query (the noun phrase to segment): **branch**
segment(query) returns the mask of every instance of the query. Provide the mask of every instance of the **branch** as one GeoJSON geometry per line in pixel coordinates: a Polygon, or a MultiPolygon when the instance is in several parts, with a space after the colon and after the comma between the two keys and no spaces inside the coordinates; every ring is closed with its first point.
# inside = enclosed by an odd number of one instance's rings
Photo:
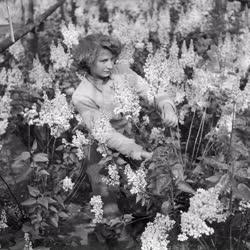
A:
{"type": "MultiPolygon", "coordinates": [[[[59,7],[66,1],[64,0],[58,0],[58,2],[49,8],[34,21],[34,23],[30,23],[28,24],[23,28],[18,30],[14,33],[15,41],[16,42],[28,33],[32,31],[34,28],[38,26],[48,17],[59,7]]],[[[8,38],[7,38],[0,42],[0,53],[1,53],[7,49],[14,43],[9,36],[8,38]]]]}

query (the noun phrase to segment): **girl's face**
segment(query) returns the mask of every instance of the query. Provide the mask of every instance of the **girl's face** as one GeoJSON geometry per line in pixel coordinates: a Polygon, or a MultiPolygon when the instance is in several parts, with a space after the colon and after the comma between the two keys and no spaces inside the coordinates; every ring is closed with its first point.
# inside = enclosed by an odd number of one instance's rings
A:
{"type": "Polygon", "coordinates": [[[110,76],[112,72],[114,65],[114,60],[115,62],[114,56],[109,50],[105,49],[101,49],[99,52],[97,57],[93,64],[90,68],[90,72],[93,77],[98,79],[102,79],[110,76]]]}

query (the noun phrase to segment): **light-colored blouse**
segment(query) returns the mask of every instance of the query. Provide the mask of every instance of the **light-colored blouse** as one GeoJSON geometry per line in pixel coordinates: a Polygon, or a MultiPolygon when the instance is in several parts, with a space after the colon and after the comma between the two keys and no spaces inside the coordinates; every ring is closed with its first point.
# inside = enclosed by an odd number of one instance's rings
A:
{"type": "MultiPolygon", "coordinates": [[[[142,97],[152,104],[152,101],[148,99],[149,86],[143,78],[129,68],[129,65],[123,64],[117,64],[115,67],[110,78],[102,87],[102,89],[97,88],[94,84],[84,77],[72,96],[72,101],[76,109],[79,113],[86,127],[91,131],[93,130],[93,126],[100,117],[103,111],[109,114],[109,119],[111,130],[106,137],[105,144],[110,148],[114,149],[127,156],[131,156],[131,154],[142,150],[141,146],[135,143],[134,139],[126,137],[122,134],[127,123],[127,120],[122,116],[113,112],[117,106],[115,99],[114,101],[115,96],[114,85],[114,79],[119,79],[119,76],[126,76],[126,83],[132,87],[137,95],[142,97]]],[[[175,111],[175,106],[166,93],[156,96],[154,102],[161,113],[166,103],[171,104],[175,111]]]]}

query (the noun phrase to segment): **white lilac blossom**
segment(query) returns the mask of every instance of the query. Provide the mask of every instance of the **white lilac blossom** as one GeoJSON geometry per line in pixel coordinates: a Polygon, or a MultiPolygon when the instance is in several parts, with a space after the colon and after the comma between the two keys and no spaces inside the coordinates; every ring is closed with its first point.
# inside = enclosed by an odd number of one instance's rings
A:
{"type": "Polygon", "coordinates": [[[165,46],[169,44],[169,33],[171,29],[170,11],[171,10],[167,7],[163,8],[161,8],[158,15],[158,36],[161,44],[165,46]]]}
{"type": "Polygon", "coordinates": [[[56,70],[62,69],[70,67],[70,66],[73,61],[71,54],[69,52],[65,52],[64,48],[63,47],[60,42],[57,46],[56,46],[53,41],[50,47],[50,58],[53,63],[53,68],[56,70]]]}
{"type": "Polygon", "coordinates": [[[155,96],[160,93],[165,92],[166,88],[166,87],[169,83],[169,78],[167,61],[166,56],[166,51],[164,47],[161,47],[160,49],[155,52],[155,54],[149,54],[146,60],[144,67],[145,77],[149,85],[149,89],[148,96],[149,100],[153,101],[155,96]]]}
{"type": "Polygon", "coordinates": [[[0,85],[7,85],[7,72],[6,68],[3,67],[1,71],[0,72],[0,85]]]}
{"type": "Polygon", "coordinates": [[[37,111],[37,104],[35,103],[33,104],[31,109],[25,108],[23,112],[21,113],[24,118],[25,122],[27,122],[28,125],[32,125],[37,123],[37,119],[39,115],[39,113],[37,111]]]}
{"type": "Polygon", "coordinates": [[[182,44],[181,51],[181,57],[179,61],[180,61],[180,64],[184,70],[185,67],[195,67],[199,57],[198,56],[194,50],[193,40],[191,39],[189,46],[189,48],[187,48],[186,41],[184,40],[182,44]]]}
{"type": "Polygon", "coordinates": [[[140,249],[145,250],[165,250],[169,249],[168,245],[170,242],[168,238],[169,236],[169,231],[172,230],[175,223],[175,221],[170,219],[168,215],[164,215],[159,213],[158,212],[153,222],[148,222],[146,227],[144,231],[141,236],[142,248],[140,249]]]}
{"type": "Polygon", "coordinates": [[[169,57],[167,61],[168,73],[171,81],[181,83],[184,79],[184,72],[183,68],[182,68],[178,58],[179,50],[176,39],[174,38],[172,42],[171,49],[170,47],[169,53],[169,57]]]}
{"type": "Polygon", "coordinates": [[[98,196],[93,196],[90,201],[90,205],[92,206],[91,212],[94,213],[95,217],[94,216],[93,222],[94,224],[99,223],[101,223],[103,218],[103,202],[100,195],[96,195],[98,196]]]}
{"type": "Polygon", "coordinates": [[[230,134],[232,130],[232,126],[234,117],[233,118],[233,113],[229,114],[222,114],[222,115],[219,120],[216,126],[216,128],[215,128],[217,132],[223,130],[224,132],[225,130],[227,134],[230,134]]]}
{"type": "Polygon", "coordinates": [[[65,94],[62,94],[58,88],[57,88],[55,92],[55,96],[56,97],[51,100],[49,100],[47,95],[44,91],[44,101],[41,107],[41,109],[39,113],[39,118],[38,123],[41,127],[45,124],[46,124],[50,127],[51,131],[51,135],[57,138],[58,137],[64,132],[70,128],[69,120],[73,118],[73,113],[67,102],[65,94]]]}
{"type": "Polygon", "coordinates": [[[113,164],[109,164],[108,167],[108,177],[105,176],[102,178],[103,182],[107,184],[107,185],[114,186],[118,186],[120,183],[120,178],[117,165],[113,164]]]}
{"type": "Polygon", "coordinates": [[[144,192],[145,194],[147,184],[146,177],[147,173],[145,169],[141,167],[137,170],[135,170],[135,171],[131,169],[130,165],[126,165],[124,170],[124,174],[125,174],[127,178],[128,184],[130,186],[130,190],[131,194],[143,195],[144,192]]]}
{"type": "Polygon", "coordinates": [[[139,0],[135,1],[131,0],[125,0],[121,2],[122,1],[112,0],[106,0],[105,2],[108,9],[111,14],[114,9],[118,9],[120,11],[125,12],[125,11],[127,12],[134,17],[138,16],[141,13],[143,13],[149,10],[151,6],[151,1],[145,0],[139,0]]]}
{"type": "Polygon", "coordinates": [[[63,41],[65,45],[69,48],[71,48],[79,43],[79,39],[78,38],[80,34],[80,31],[78,26],[77,28],[74,24],[70,23],[66,26],[65,24],[62,24],[61,28],[61,32],[63,36],[63,41]]]}
{"type": "Polygon", "coordinates": [[[250,209],[250,201],[242,200],[239,202],[239,212],[240,210],[243,214],[244,213],[248,210],[250,209]]]}
{"type": "Polygon", "coordinates": [[[75,133],[76,134],[72,136],[72,146],[76,147],[77,149],[77,150],[76,154],[79,160],[81,160],[84,156],[84,146],[88,145],[90,142],[90,140],[86,138],[84,134],[79,130],[76,130],[75,133]]]}
{"type": "Polygon", "coordinates": [[[3,208],[1,212],[0,228],[0,229],[4,229],[8,227],[7,222],[6,212],[3,208]]]}
{"type": "Polygon", "coordinates": [[[34,84],[31,85],[31,87],[38,90],[42,90],[45,86],[45,88],[49,88],[52,87],[53,78],[51,73],[47,73],[40,61],[38,57],[38,55],[33,61],[33,67],[31,71],[30,69],[29,76],[30,79],[34,84]]]}
{"type": "Polygon", "coordinates": [[[13,88],[13,87],[17,87],[21,86],[24,82],[23,76],[21,70],[17,67],[19,66],[15,64],[11,69],[7,70],[7,80],[6,84],[7,86],[7,90],[9,90],[13,88]]]}
{"type": "Polygon", "coordinates": [[[66,176],[62,181],[62,185],[64,185],[62,187],[66,192],[73,189],[74,185],[74,184],[71,179],[72,178],[70,178],[66,176]]]}
{"type": "Polygon", "coordinates": [[[0,97],[0,136],[4,134],[5,133],[8,126],[8,119],[10,115],[11,110],[11,106],[10,104],[11,100],[9,92],[6,92],[4,96],[2,97],[0,97]]]}
{"type": "Polygon", "coordinates": [[[143,15],[141,15],[134,21],[130,20],[125,14],[121,12],[117,12],[112,18],[111,23],[112,21],[113,32],[112,30],[112,35],[116,37],[123,42],[123,44],[127,45],[127,46],[131,44],[134,45],[138,43],[141,43],[148,40],[149,33],[149,29],[146,25],[147,22],[143,15]]]}
{"type": "Polygon", "coordinates": [[[101,22],[100,23],[99,18],[100,17],[96,16],[91,17],[90,15],[88,22],[88,30],[87,34],[99,33],[101,32],[103,34],[109,35],[109,24],[105,22],[101,22]]]}
{"type": "Polygon", "coordinates": [[[234,62],[237,60],[238,54],[237,42],[236,37],[230,35],[232,34],[228,33],[227,33],[223,41],[222,38],[219,39],[218,50],[220,65],[229,70],[235,71],[235,69],[234,67],[238,64],[234,62]]]}
{"type": "Polygon", "coordinates": [[[136,92],[134,88],[129,85],[128,80],[125,75],[123,76],[118,76],[118,75],[113,78],[113,88],[115,93],[114,97],[115,105],[114,113],[117,115],[118,114],[123,114],[123,116],[127,119],[131,119],[138,120],[139,115],[141,108],[139,102],[139,97],[136,92]]]}
{"type": "Polygon", "coordinates": [[[110,114],[102,110],[101,110],[99,116],[95,118],[93,122],[92,123],[92,127],[91,132],[94,138],[95,139],[100,143],[101,143],[105,144],[108,138],[109,140],[110,136],[110,135],[113,131],[113,129],[110,123],[110,114]]]}
{"type": "Polygon", "coordinates": [[[16,41],[13,45],[9,47],[9,51],[17,61],[21,61],[20,60],[24,54],[25,51],[23,46],[21,42],[21,40],[17,40],[19,41],[16,41]]]}
{"type": "Polygon", "coordinates": [[[187,36],[190,33],[194,31],[199,28],[202,31],[206,29],[207,25],[207,19],[202,12],[201,12],[196,8],[191,8],[193,9],[189,9],[184,13],[183,8],[180,15],[179,20],[177,24],[175,29],[175,33],[176,33],[180,32],[183,37],[187,36]]]}
{"type": "Polygon", "coordinates": [[[29,233],[25,232],[24,237],[25,242],[24,249],[25,250],[33,250],[32,242],[31,242],[29,233]]]}
{"type": "Polygon", "coordinates": [[[190,200],[190,206],[188,211],[181,214],[181,229],[182,233],[178,237],[179,240],[186,240],[189,236],[196,239],[200,237],[204,234],[206,235],[210,235],[214,233],[214,229],[210,227],[208,223],[216,222],[220,223],[225,221],[229,215],[226,211],[225,205],[219,200],[219,196],[221,188],[220,186],[215,186],[217,187],[210,188],[206,190],[199,188],[194,196],[190,200]]]}

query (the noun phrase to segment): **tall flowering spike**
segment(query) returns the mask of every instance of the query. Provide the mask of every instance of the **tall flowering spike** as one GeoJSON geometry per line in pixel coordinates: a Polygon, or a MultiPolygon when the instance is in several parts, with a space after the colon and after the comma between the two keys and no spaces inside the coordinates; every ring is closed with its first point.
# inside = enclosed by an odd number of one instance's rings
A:
{"type": "Polygon", "coordinates": [[[73,118],[73,113],[67,102],[65,94],[62,94],[59,89],[56,89],[55,97],[51,100],[49,100],[47,95],[44,92],[44,101],[41,107],[41,109],[39,113],[39,120],[37,121],[40,126],[42,126],[46,124],[50,127],[51,131],[51,135],[57,138],[58,137],[64,132],[70,128],[69,120],[73,118]]]}
{"type": "Polygon", "coordinates": [[[69,49],[73,47],[71,46],[77,45],[79,42],[78,38],[80,34],[80,32],[79,27],[75,26],[73,23],[69,23],[67,27],[65,24],[62,24],[61,28],[61,32],[63,36],[64,39],[63,40],[64,43],[69,49]]]}
{"type": "Polygon", "coordinates": [[[238,46],[238,65],[240,72],[240,73],[245,74],[249,68],[250,66],[250,33],[249,29],[245,29],[243,34],[239,37],[240,39],[238,46]]]}
{"type": "Polygon", "coordinates": [[[218,50],[220,55],[220,59],[222,66],[229,69],[227,70],[234,70],[235,65],[235,61],[237,58],[238,53],[237,49],[237,45],[234,37],[231,37],[230,33],[228,32],[225,37],[224,40],[220,39],[219,41],[218,50]]]}
{"type": "Polygon", "coordinates": [[[92,206],[91,212],[94,213],[95,217],[94,216],[93,222],[94,224],[99,223],[101,223],[103,219],[103,202],[100,195],[96,195],[98,196],[93,196],[90,201],[90,205],[92,206]]]}
{"type": "Polygon", "coordinates": [[[169,78],[167,61],[166,56],[166,48],[162,47],[156,51],[155,54],[149,54],[146,60],[144,67],[145,77],[149,85],[150,89],[149,93],[148,94],[148,98],[153,101],[154,97],[158,94],[165,92],[165,91],[169,84],[169,78]]]}
{"type": "Polygon", "coordinates": [[[51,74],[47,73],[44,68],[39,59],[37,55],[36,57],[33,61],[33,67],[31,71],[29,73],[29,77],[30,79],[34,84],[31,85],[31,87],[38,90],[42,90],[44,88],[48,88],[52,87],[52,84],[53,80],[51,74]]]}
{"type": "Polygon", "coordinates": [[[72,57],[71,59],[71,55],[69,52],[65,52],[63,47],[60,42],[57,47],[53,41],[50,47],[50,58],[53,63],[53,68],[56,70],[62,69],[70,67],[70,66],[73,61],[72,57]]]}
{"type": "Polygon", "coordinates": [[[4,96],[2,98],[0,95],[0,136],[4,134],[5,133],[8,126],[8,118],[10,117],[11,107],[10,102],[11,104],[11,100],[9,92],[6,92],[4,96]]]}
{"type": "Polygon", "coordinates": [[[169,77],[172,82],[176,82],[181,83],[184,79],[184,71],[180,64],[178,57],[179,52],[179,48],[177,44],[176,38],[174,38],[173,42],[172,40],[172,45],[169,52],[169,57],[167,61],[169,77]]]}
{"type": "Polygon", "coordinates": [[[189,236],[196,239],[199,238],[203,235],[210,235],[214,233],[214,229],[210,227],[207,223],[218,222],[224,222],[227,218],[229,214],[225,212],[226,208],[223,203],[219,199],[219,195],[221,191],[221,186],[216,186],[207,190],[205,190],[200,188],[192,198],[190,198],[190,206],[187,212],[182,213],[181,218],[181,229],[182,233],[177,237],[181,241],[187,240],[189,236]]]}
{"type": "Polygon", "coordinates": [[[198,57],[195,52],[194,49],[193,41],[191,38],[190,44],[188,50],[187,48],[185,39],[184,41],[183,41],[181,50],[181,54],[180,63],[184,70],[185,67],[194,67],[196,64],[198,57]]]}
{"type": "Polygon", "coordinates": [[[139,115],[141,108],[140,104],[139,103],[139,98],[137,94],[135,89],[129,85],[128,80],[126,75],[122,76],[116,75],[113,78],[113,88],[115,93],[114,100],[116,104],[116,109],[115,107],[114,112],[117,116],[117,114],[122,114],[127,119],[131,119],[138,120],[139,115]]]}
{"type": "Polygon", "coordinates": [[[9,90],[13,88],[14,87],[19,87],[24,84],[24,80],[23,78],[22,71],[18,68],[19,67],[15,64],[12,68],[7,71],[7,90],[9,90]]]}
{"type": "Polygon", "coordinates": [[[186,12],[184,12],[184,8],[181,10],[178,22],[175,29],[175,33],[179,33],[184,37],[186,36],[197,29],[199,29],[202,31],[206,30],[208,26],[208,23],[209,19],[207,18],[208,12],[212,10],[213,6],[213,0],[210,0],[206,2],[202,1],[203,2],[199,1],[192,0],[194,1],[190,2],[187,8],[186,12]]]}
{"type": "Polygon", "coordinates": [[[109,24],[105,22],[100,22],[98,17],[90,17],[88,21],[88,25],[89,25],[87,34],[100,33],[100,32],[104,34],[109,35],[109,24]]]}
{"type": "Polygon", "coordinates": [[[175,222],[175,221],[170,219],[168,215],[164,215],[159,213],[157,213],[155,218],[153,222],[148,222],[146,227],[144,231],[141,236],[142,248],[140,249],[145,250],[169,250],[168,246],[170,242],[168,238],[169,236],[169,231],[173,229],[175,222]]]}
{"type": "Polygon", "coordinates": [[[7,222],[6,212],[3,208],[1,212],[0,228],[0,229],[4,229],[8,227],[7,222]]]}
{"type": "Polygon", "coordinates": [[[116,37],[122,41],[126,46],[132,45],[141,47],[143,43],[147,41],[149,36],[149,28],[146,24],[147,22],[144,16],[142,15],[138,16],[136,20],[134,21],[129,19],[125,14],[120,12],[116,12],[116,13],[112,18],[112,26],[113,28],[112,35],[116,37]]]}
{"type": "Polygon", "coordinates": [[[3,67],[1,71],[0,72],[0,85],[7,85],[7,72],[6,68],[3,67]]]}
{"type": "Polygon", "coordinates": [[[168,7],[169,6],[165,6],[165,7],[160,9],[159,13],[158,22],[158,36],[161,44],[162,44],[165,46],[169,44],[169,33],[171,29],[170,11],[168,7]]]}

